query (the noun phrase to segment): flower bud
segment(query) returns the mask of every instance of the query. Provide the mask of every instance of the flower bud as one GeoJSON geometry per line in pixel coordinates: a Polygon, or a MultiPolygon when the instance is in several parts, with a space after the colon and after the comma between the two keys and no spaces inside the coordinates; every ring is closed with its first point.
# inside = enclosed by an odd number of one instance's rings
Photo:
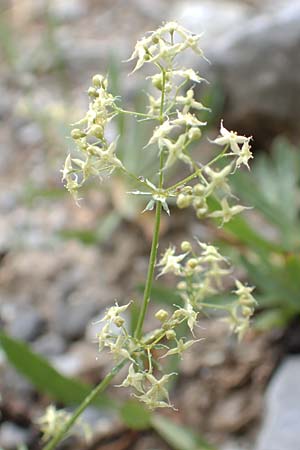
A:
{"type": "Polygon", "coordinates": [[[242,313],[244,317],[250,317],[253,313],[253,312],[252,308],[251,308],[247,306],[243,306],[242,309],[242,313]]]}
{"type": "Polygon", "coordinates": [[[104,77],[102,75],[98,74],[95,74],[97,75],[93,76],[92,81],[94,87],[97,88],[103,87],[104,77]]]}
{"type": "Polygon", "coordinates": [[[196,210],[201,208],[202,206],[203,208],[203,198],[199,197],[195,197],[197,198],[194,198],[192,204],[193,202],[193,206],[196,210]]]}
{"type": "Polygon", "coordinates": [[[152,82],[153,86],[157,88],[158,90],[162,90],[162,76],[161,74],[157,74],[153,76],[152,77],[152,82]]]}
{"type": "Polygon", "coordinates": [[[103,127],[102,127],[99,125],[93,125],[90,130],[90,134],[91,134],[96,137],[100,139],[101,138],[103,137],[103,127]]]}
{"type": "Polygon", "coordinates": [[[200,129],[196,127],[192,127],[189,131],[188,134],[188,138],[193,141],[194,140],[196,140],[200,138],[202,133],[200,129]]]}
{"type": "Polygon", "coordinates": [[[162,322],[164,322],[168,319],[169,315],[169,314],[166,310],[162,309],[158,311],[155,314],[155,318],[162,322]]]}
{"type": "Polygon", "coordinates": [[[184,252],[190,252],[192,250],[192,246],[191,246],[190,242],[187,241],[183,241],[181,244],[181,250],[184,252]]]}
{"type": "Polygon", "coordinates": [[[167,330],[166,332],[166,336],[167,340],[171,340],[176,338],[176,332],[173,330],[167,330]]]}
{"type": "Polygon", "coordinates": [[[184,290],[188,287],[187,286],[186,282],[182,281],[177,284],[177,289],[180,290],[184,290]]]}
{"type": "Polygon", "coordinates": [[[197,184],[193,187],[193,192],[195,195],[199,195],[199,196],[204,194],[205,190],[205,186],[199,183],[197,184]]]}
{"type": "Polygon", "coordinates": [[[75,140],[77,140],[81,138],[86,136],[86,134],[81,130],[77,128],[76,128],[71,131],[71,137],[75,140]]]}
{"type": "Polygon", "coordinates": [[[99,95],[97,91],[94,87],[90,87],[88,90],[88,95],[91,97],[98,97],[98,95],[99,95]]]}
{"type": "Polygon", "coordinates": [[[188,260],[187,265],[190,269],[195,269],[198,265],[198,260],[196,258],[192,258],[188,260]]]}
{"type": "Polygon", "coordinates": [[[177,204],[178,208],[182,209],[187,207],[191,205],[192,200],[192,196],[183,194],[179,194],[177,198],[177,204]]]}
{"type": "Polygon", "coordinates": [[[205,206],[196,210],[196,216],[198,219],[202,219],[204,217],[208,210],[207,206],[205,206]]]}
{"type": "Polygon", "coordinates": [[[118,316],[114,318],[113,322],[116,326],[120,328],[124,324],[125,320],[122,317],[118,316]]]}

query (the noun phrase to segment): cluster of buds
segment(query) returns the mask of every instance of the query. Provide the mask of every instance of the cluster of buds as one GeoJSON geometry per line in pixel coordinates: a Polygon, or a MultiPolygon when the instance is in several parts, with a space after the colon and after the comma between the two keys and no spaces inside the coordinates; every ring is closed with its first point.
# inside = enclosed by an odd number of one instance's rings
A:
{"type": "Polygon", "coordinates": [[[229,176],[233,174],[236,168],[239,168],[242,163],[248,167],[248,161],[252,156],[249,144],[250,138],[244,136],[240,136],[236,133],[225,129],[222,121],[221,126],[221,137],[216,138],[213,142],[219,145],[224,145],[224,153],[228,156],[233,156],[235,159],[220,170],[211,168],[209,164],[199,170],[199,182],[193,186],[185,186],[180,189],[177,196],[177,206],[182,209],[191,206],[194,208],[197,218],[202,219],[206,217],[221,219],[222,225],[232,219],[232,217],[249,208],[242,205],[232,203],[236,197],[232,195],[228,179],[229,176]],[[212,195],[218,202],[222,209],[210,212],[208,207],[207,200],[212,195]],[[227,149],[231,149],[231,153],[227,153],[227,149]],[[242,149],[238,146],[242,143],[242,149]]]}
{"type": "Polygon", "coordinates": [[[166,311],[161,309],[155,313],[155,319],[159,322],[159,326],[148,335],[141,339],[138,339],[130,334],[126,327],[126,322],[122,315],[131,304],[120,306],[116,303],[113,307],[108,308],[104,316],[98,323],[104,323],[101,331],[97,334],[100,352],[107,347],[112,354],[116,363],[124,359],[131,362],[127,375],[120,387],[129,387],[134,390],[133,395],[141,401],[150,409],[165,407],[172,407],[166,386],[171,376],[176,373],[162,374],[160,378],[155,375],[160,369],[158,364],[153,355],[153,350],[163,352],[161,358],[177,354],[181,356],[183,352],[193,344],[195,340],[186,340],[182,338],[177,338],[176,328],[185,321],[193,334],[197,319],[197,314],[190,305],[178,308],[171,315],[166,311]],[[175,347],[169,348],[169,342],[175,342],[175,347]]]}
{"type": "MultiPolygon", "coordinates": [[[[157,65],[162,64],[168,66],[172,64],[175,57],[180,53],[187,49],[191,49],[200,56],[204,57],[203,52],[199,46],[199,40],[201,36],[190,32],[176,22],[168,22],[156,30],[148,33],[148,34],[136,43],[134,51],[128,61],[137,59],[136,65],[133,71],[140,69],[145,63],[151,63],[157,65]]],[[[160,88],[159,79],[156,78],[156,87],[160,88]]],[[[183,76],[189,76],[184,74],[183,76]]]]}
{"type": "Polygon", "coordinates": [[[124,358],[131,359],[130,353],[133,349],[130,337],[125,325],[125,319],[120,315],[127,310],[131,302],[120,307],[117,302],[114,306],[108,308],[103,318],[98,322],[100,323],[104,322],[101,330],[97,335],[99,347],[99,351],[101,351],[105,348],[108,348],[112,354],[115,361],[117,362],[124,358]]]}
{"type": "Polygon", "coordinates": [[[230,317],[226,319],[230,326],[231,330],[237,334],[240,340],[242,339],[246,331],[249,329],[250,319],[254,312],[255,306],[257,305],[257,301],[255,299],[252,294],[254,287],[246,286],[236,279],[236,288],[237,288],[234,292],[238,299],[234,304],[234,307],[231,311],[230,317]]]}
{"type": "Polygon", "coordinates": [[[73,158],[69,154],[66,159],[62,178],[66,185],[67,189],[77,200],[78,190],[90,176],[98,176],[104,173],[110,174],[117,168],[123,168],[123,165],[116,155],[116,148],[117,140],[108,144],[105,134],[105,129],[107,125],[115,115],[115,98],[107,90],[107,79],[100,75],[95,75],[92,80],[92,85],[88,90],[88,94],[90,99],[89,108],[86,114],[75,126],[71,132],[71,136],[75,142],[77,149],[80,153],[83,159],[73,158]]]}
{"type": "MultiPolygon", "coordinates": [[[[223,281],[231,272],[227,259],[221,255],[215,246],[197,241],[202,251],[199,255],[193,251],[190,242],[184,241],[181,245],[181,249],[183,253],[176,255],[176,251],[175,247],[169,247],[163,255],[158,264],[161,269],[160,275],[171,273],[182,279],[176,286],[184,302],[184,309],[189,312],[190,329],[192,333],[196,320],[198,312],[205,308],[216,308],[223,309],[222,305],[217,305],[203,302],[208,298],[223,292],[223,281]]],[[[224,306],[224,310],[229,312],[229,317],[225,319],[230,323],[231,330],[241,338],[250,326],[250,319],[254,311],[256,301],[252,295],[253,288],[245,286],[239,281],[235,281],[237,289],[233,292],[237,295],[238,300],[224,306]]]]}
{"type": "MultiPolygon", "coordinates": [[[[54,405],[49,405],[46,409],[44,415],[40,417],[37,421],[37,425],[38,424],[43,436],[42,437],[43,441],[48,441],[52,437],[56,435],[64,426],[70,418],[71,414],[64,410],[60,409],[61,410],[56,409],[54,405]]],[[[79,419],[76,424],[76,426],[73,431],[73,433],[79,435],[80,437],[82,434],[87,442],[91,439],[92,433],[89,425],[84,421],[79,419]]]]}

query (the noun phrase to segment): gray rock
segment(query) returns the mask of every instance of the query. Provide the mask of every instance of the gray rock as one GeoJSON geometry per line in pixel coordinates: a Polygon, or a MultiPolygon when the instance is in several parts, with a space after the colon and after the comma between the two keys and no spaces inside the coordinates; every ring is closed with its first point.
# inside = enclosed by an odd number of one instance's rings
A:
{"type": "Polygon", "coordinates": [[[276,373],[269,386],[266,397],[266,414],[256,450],[300,450],[300,407],[300,356],[294,356],[286,359],[276,373]]]}
{"type": "Polygon", "coordinates": [[[87,7],[85,2],[81,0],[53,0],[50,5],[50,11],[53,17],[57,20],[61,22],[69,22],[77,20],[81,18],[85,15],[87,11],[87,7]]]}
{"type": "Polygon", "coordinates": [[[19,311],[14,320],[10,323],[8,328],[9,332],[13,337],[26,341],[32,341],[42,334],[45,330],[46,326],[46,322],[41,315],[35,308],[28,307],[22,311],[19,311]]]}
{"type": "Polygon", "coordinates": [[[2,449],[9,450],[14,450],[20,446],[28,444],[30,439],[30,435],[29,431],[14,424],[10,422],[4,422],[0,427],[0,444],[2,449]]]}
{"type": "Polygon", "coordinates": [[[254,134],[257,140],[263,141],[282,132],[299,135],[300,105],[300,79],[298,75],[300,71],[300,54],[299,50],[300,42],[300,3],[288,1],[285,7],[280,8],[276,14],[261,13],[228,32],[219,40],[209,57],[213,63],[210,69],[223,89],[226,97],[226,109],[225,113],[229,126],[247,133],[254,134]]]}
{"type": "Polygon", "coordinates": [[[63,353],[66,349],[66,343],[60,335],[50,332],[40,337],[35,341],[33,345],[33,349],[45,357],[57,355],[63,353]]]}
{"type": "Polygon", "coordinates": [[[61,334],[65,338],[70,341],[76,340],[81,338],[85,333],[86,328],[90,320],[94,315],[97,308],[94,303],[79,303],[81,304],[62,305],[61,304],[57,312],[57,317],[54,324],[55,330],[61,334]]]}
{"type": "Polygon", "coordinates": [[[220,86],[225,98],[225,107],[224,118],[228,127],[247,133],[255,135],[256,142],[263,143],[281,132],[292,135],[299,135],[300,105],[300,79],[298,75],[300,71],[300,2],[293,0],[269,0],[258,2],[251,7],[244,2],[211,0],[200,2],[179,2],[174,14],[178,21],[196,33],[204,33],[201,39],[201,45],[212,64],[200,63],[199,70],[206,78],[220,86]]]}

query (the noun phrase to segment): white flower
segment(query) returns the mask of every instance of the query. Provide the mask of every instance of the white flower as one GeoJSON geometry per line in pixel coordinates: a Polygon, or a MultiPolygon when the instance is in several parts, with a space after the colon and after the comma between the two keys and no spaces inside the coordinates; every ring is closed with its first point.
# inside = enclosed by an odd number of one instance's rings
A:
{"type": "Polygon", "coordinates": [[[132,387],[138,391],[139,392],[144,393],[143,383],[145,379],[145,374],[140,372],[136,372],[134,369],[134,364],[131,364],[129,368],[127,377],[126,378],[119,387],[132,387]]]}
{"type": "Polygon", "coordinates": [[[175,247],[169,247],[165,252],[163,256],[157,265],[163,268],[159,274],[159,276],[161,276],[167,273],[172,273],[176,275],[180,275],[182,271],[182,268],[180,262],[186,257],[187,253],[181,254],[176,256],[175,253],[175,247]]]}
{"type": "Polygon", "coordinates": [[[198,120],[196,116],[190,113],[186,113],[184,114],[179,111],[177,113],[178,118],[172,121],[173,124],[177,125],[186,126],[192,126],[190,127],[198,126],[196,127],[203,126],[204,126],[208,123],[206,122],[202,122],[198,120]]]}
{"type": "Polygon", "coordinates": [[[164,167],[165,169],[173,165],[178,159],[183,161],[185,163],[190,164],[191,162],[190,157],[184,153],[185,148],[185,144],[187,135],[184,133],[179,136],[177,140],[173,143],[171,140],[167,139],[163,139],[161,144],[165,146],[168,150],[168,156],[165,163],[164,167]]]}
{"type": "Polygon", "coordinates": [[[115,305],[107,309],[107,310],[104,316],[98,323],[101,322],[106,321],[109,323],[115,323],[118,319],[121,313],[123,313],[129,307],[132,302],[129,302],[128,304],[121,306],[120,307],[116,301],[115,305]]]}
{"type": "Polygon", "coordinates": [[[251,146],[249,144],[249,140],[248,140],[244,142],[239,154],[239,155],[236,161],[236,167],[239,168],[241,164],[245,164],[249,171],[250,169],[248,162],[249,160],[253,158],[253,155],[251,151],[250,150],[251,146]]]}
{"type": "Polygon", "coordinates": [[[206,81],[205,79],[200,77],[193,69],[183,69],[179,70],[176,70],[172,71],[172,75],[174,76],[178,76],[186,79],[189,80],[199,83],[202,81],[206,81]]]}
{"type": "Polygon", "coordinates": [[[240,153],[240,149],[239,144],[243,144],[248,141],[251,138],[243,136],[239,136],[236,132],[230,131],[227,130],[223,125],[223,119],[221,122],[220,132],[221,136],[212,141],[214,143],[222,146],[229,145],[231,149],[234,154],[239,155],[240,153]]]}
{"type": "Polygon", "coordinates": [[[222,220],[222,224],[229,222],[232,218],[234,215],[238,214],[246,209],[250,209],[251,208],[240,205],[229,206],[228,202],[226,198],[222,198],[221,203],[222,210],[215,211],[209,214],[209,217],[216,218],[221,218],[222,220]]]}
{"type": "Polygon", "coordinates": [[[177,103],[184,105],[183,112],[182,110],[183,114],[184,114],[188,113],[191,108],[198,110],[203,110],[210,111],[210,109],[206,107],[201,103],[196,101],[194,98],[194,93],[193,89],[189,89],[186,93],[186,96],[180,96],[176,97],[177,103]]]}
{"type": "Polygon", "coordinates": [[[175,127],[177,125],[174,123],[170,123],[170,121],[166,120],[163,124],[155,128],[155,129],[152,136],[147,145],[147,146],[155,143],[156,142],[161,143],[162,139],[166,138],[175,127]]]}
{"type": "Polygon", "coordinates": [[[255,299],[252,295],[252,293],[254,289],[254,287],[246,286],[243,284],[238,280],[236,280],[235,283],[237,288],[234,292],[239,298],[239,303],[243,306],[253,306],[257,304],[256,300],[255,299]]]}
{"type": "Polygon", "coordinates": [[[178,354],[178,355],[182,356],[182,353],[189,348],[195,343],[203,339],[194,340],[190,340],[185,342],[184,341],[183,339],[179,339],[177,342],[177,346],[175,348],[171,349],[162,356],[161,358],[165,358],[165,357],[178,354]]]}
{"type": "Polygon", "coordinates": [[[222,190],[229,194],[231,193],[231,191],[227,181],[227,177],[232,171],[232,166],[233,165],[229,164],[219,171],[214,171],[208,166],[207,165],[204,169],[205,174],[209,177],[210,182],[208,187],[206,189],[206,194],[207,196],[213,193],[215,189],[224,189],[222,190]]]}

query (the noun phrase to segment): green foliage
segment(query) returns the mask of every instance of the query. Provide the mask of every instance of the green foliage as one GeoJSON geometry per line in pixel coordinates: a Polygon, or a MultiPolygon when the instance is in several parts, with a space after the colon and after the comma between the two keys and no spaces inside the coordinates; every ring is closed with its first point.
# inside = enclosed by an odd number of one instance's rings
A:
{"type": "Polygon", "coordinates": [[[165,441],[175,450],[217,450],[209,444],[204,440],[197,435],[191,430],[174,422],[166,417],[159,415],[153,415],[151,420],[152,426],[165,441]]]}
{"type": "MultiPolygon", "coordinates": [[[[43,357],[32,351],[28,345],[1,332],[0,335],[0,342],[2,349],[11,364],[37,388],[39,392],[48,394],[54,401],[61,402],[67,406],[73,406],[83,401],[91,391],[92,387],[77,380],[62,375],[49,364],[43,357]]],[[[116,402],[102,394],[94,399],[93,404],[97,407],[119,411],[120,417],[123,421],[125,425],[132,429],[139,430],[153,428],[169,443],[174,450],[184,450],[188,447],[182,445],[184,435],[187,431],[180,428],[177,431],[179,439],[177,444],[169,439],[169,434],[171,431],[172,423],[161,416],[154,415],[139,402],[133,400],[129,400],[122,403],[116,402]],[[163,421],[162,425],[158,424],[163,421]]],[[[189,437],[189,442],[203,442],[199,436],[189,437]]],[[[212,447],[204,446],[198,450],[213,450],[212,447]]],[[[21,446],[19,450],[26,450],[26,446],[21,446]]],[[[195,449],[199,447],[192,447],[189,450],[195,449]]]]}
{"type": "Polygon", "coordinates": [[[120,414],[123,421],[129,428],[137,430],[141,430],[150,428],[151,424],[151,415],[150,411],[145,408],[140,402],[133,400],[129,400],[124,403],[120,410],[120,414]]]}
{"type": "MultiPolygon", "coordinates": [[[[41,392],[46,393],[55,400],[62,402],[66,405],[74,405],[82,402],[92,389],[92,387],[79,381],[62,375],[49,364],[43,357],[32,351],[28,345],[21,341],[15,339],[2,332],[0,334],[0,344],[10,363],[22,374],[41,392]]],[[[94,400],[94,405],[98,407],[112,407],[114,403],[103,394],[94,400]]]]}
{"type": "Polygon", "coordinates": [[[251,173],[236,173],[232,180],[236,191],[243,201],[254,206],[256,211],[251,221],[239,216],[223,227],[236,240],[236,249],[235,256],[247,270],[251,283],[257,286],[257,297],[261,311],[257,316],[257,325],[261,328],[268,328],[274,326],[284,326],[294,317],[300,315],[300,220],[299,216],[300,208],[299,200],[300,196],[299,184],[300,180],[300,157],[298,151],[282,138],[278,138],[274,144],[270,155],[263,154],[257,157],[251,173]]]}

